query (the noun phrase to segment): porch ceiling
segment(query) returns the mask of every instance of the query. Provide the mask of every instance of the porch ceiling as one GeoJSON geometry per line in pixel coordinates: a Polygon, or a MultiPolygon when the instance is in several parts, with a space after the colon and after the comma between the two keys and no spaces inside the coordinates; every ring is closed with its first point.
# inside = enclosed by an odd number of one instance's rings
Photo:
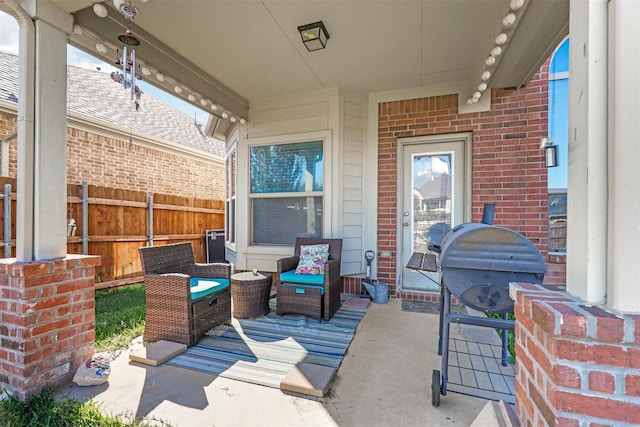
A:
{"type": "MultiPolygon", "coordinates": [[[[143,40],[137,57],[151,68],[162,72],[170,78],[158,83],[154,73],[146,78],[149,82],[172,90],[175,84],[182,84],[196,94],[195,106],[203,98],[219,104],[236,117],[247,118],[248,102],[253,100],[334,87],[362,93],[387,91],[454,82],[461,82],[469,88],[464,97],[470,97],[480,82],[480,75],[486,68],[485,62],[503,26],[502,20],[509,12],[510,0],[345,0],[339,1],[317,0],[219,0],[195,1],[131,0],[141,11],[130,28],[143,40]],[[331,37],[325,50],[308,52],[301,42],[297,26],[323,20],[331,37]]],[[[568,31],[569,0],[526,0],[523,8],[516,12],[518,18],[515,30],[508,31],[509,39],[488,83],[490,88],[519,87],[525,84],[568,31]]],[[[70,43],[112,62],[116,56],[115,49],[119,47],[116,37],[129,24],[109,1],[102,3],[110,10],[107,18],[97,18],[91,7],[93,2],[81,0],[50,0],[75,16],[75,21],[85,28],[82,35],[71,35],[70,43]],[[105,56],[95,51],[96,38],[104,40],[110,50],[105,56]]],[[[184,100],[190,91],[183,91],[184,100]]]]}

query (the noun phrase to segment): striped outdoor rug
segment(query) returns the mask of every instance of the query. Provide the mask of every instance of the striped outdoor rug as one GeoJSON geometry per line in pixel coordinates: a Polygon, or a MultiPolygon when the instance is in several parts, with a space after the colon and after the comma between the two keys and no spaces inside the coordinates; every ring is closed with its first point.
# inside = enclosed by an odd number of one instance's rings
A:
{"type": "Polygon", "coordinates": [[[321,322],[299,315],[289,315],[279,316],[275,314],[275,299],[270,300],[271,312],[265,316],[255,319],[232,319],[232,326],[221,326],[212,331],[193,347],[168,361],[168,364],[201,371],[228,378],[275,388],[279,388],[281,381],[298,362],[302,362],[338,368],[347,349],[353,338],[357,326],[367,310],[341,307],[329,322],[321,322]]]}

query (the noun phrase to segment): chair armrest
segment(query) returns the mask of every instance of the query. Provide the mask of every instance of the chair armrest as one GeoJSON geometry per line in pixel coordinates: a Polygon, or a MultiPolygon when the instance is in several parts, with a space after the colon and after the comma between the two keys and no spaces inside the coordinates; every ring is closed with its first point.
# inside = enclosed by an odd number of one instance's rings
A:
{"type": "Polygon", "coordinates": [[[277,270],[278,274],[288,271],[295,270],[299,262],[299,256],[291,256],[293,257],[282,258],[277,261],[277,270]]]}
{"type": "Polygon", "coordinates": [[[340,271],[341,261],[340,259],[336,259],[334,260],[329,260],[325,265],[325,277],[329,279],[333,279],[341,277],[340,276],[340,271]]]}
{"type": "Polygon", "coordinates": [[[191,277],[210,278],[223,278],[230,279],[231,273],[231,265],[226,263],[195,263],[192,268],[191,277]]]}
{"type": "Polygon", "coordinates": [[[153,273],[144,274],[145,292],[148,298],[151,295],[159,295],[166,298],[166,295],[179,296],[185,299],[189,297],[189,293],[190,283],[189,285],[190,276],[182,273],[163,273],[161,274],[153,273]]]}

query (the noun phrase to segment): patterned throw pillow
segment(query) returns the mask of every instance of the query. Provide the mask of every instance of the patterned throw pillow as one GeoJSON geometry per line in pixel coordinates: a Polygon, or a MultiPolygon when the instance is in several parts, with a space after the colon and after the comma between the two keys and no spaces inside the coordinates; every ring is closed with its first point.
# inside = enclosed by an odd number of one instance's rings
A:
{"type": "Polygon", "coordinates": [[[303,245],[301,246],[299,263],[296,269],[296,274],[324,274],[324,267],[328,259],[329,253],[329,244],[318,244],[316,245],[303,245]]]}

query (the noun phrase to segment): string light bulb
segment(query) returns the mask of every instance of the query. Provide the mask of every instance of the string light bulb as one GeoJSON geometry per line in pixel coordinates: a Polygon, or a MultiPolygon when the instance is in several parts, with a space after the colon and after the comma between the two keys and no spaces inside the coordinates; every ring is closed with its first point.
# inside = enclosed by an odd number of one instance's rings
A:
{"type": "Polygon", "coordinates": [[[515,11],[521,8],[524,4],[524,0],[511,0],[510,5],[510,9],[513,11],[515,11]]]}
{"type": "Polygon", "coordinates": [[[99,3],[97,3],[93,5],[93,10],[96,15],[101,18],[107,17],[108,13],[108,12],[106,8],[103,4],[99,3]]]}
{"type": "Polygon", "coordinates": [[[516,16],[514,13],[510,13],[504,17],[502,22],[504,27],[507,28],[511,27],[515,22],[516,20],[516,16]]]}
{"type": "Polygon", "coordinates": [[[500,46],[504,44],[507,40],[508,37],[506,33],[500,33],[495,39],[496,44],[500,46]]]}

